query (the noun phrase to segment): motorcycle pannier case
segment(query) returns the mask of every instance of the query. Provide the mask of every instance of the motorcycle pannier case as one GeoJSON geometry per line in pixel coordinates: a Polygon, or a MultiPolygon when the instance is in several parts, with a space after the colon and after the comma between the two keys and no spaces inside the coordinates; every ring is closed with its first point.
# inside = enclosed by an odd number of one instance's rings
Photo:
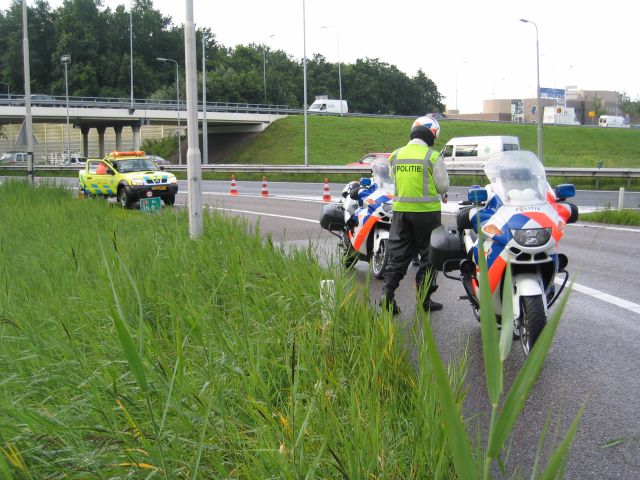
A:
{"type": "Polygon", "coordinates": [[[341,208],[334,204],[327,204],[323,206],[320,218],[320,224],[322,228],[331,231],[338,231],[344,228],[344,213],[341,208]]]}
{"type": "Polygon", "coordinates": [[[459,265],[459,261],[466,257],[458,231],[453,228],[448,228],[440,226],[432,231],[430,242],[430,262],[433,267],[441,272],[445,267],[445,262],[449,261],[446,265],[446,270],[449,271],[457,269],[459,265]]]}

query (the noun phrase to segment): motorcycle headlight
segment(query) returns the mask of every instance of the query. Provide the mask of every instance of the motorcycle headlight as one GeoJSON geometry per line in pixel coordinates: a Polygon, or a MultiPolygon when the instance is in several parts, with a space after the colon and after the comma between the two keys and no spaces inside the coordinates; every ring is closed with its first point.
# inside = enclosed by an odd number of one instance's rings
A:
{"type": "Polygon", "coordinates": [[[393,213],[393,204],[391,203],[384,203],[382,206],[383,211],[387,214],[392,215],[393,213]]]}
{"type": "Polygon", "coordinates": [[[538,228],[536,229],[524,229],[512,230],[511,233],[518,244],[527,247],[537,247],[542,246],[549,242],[552,232],[552,228],[538,228]]]}
{"type": "Polygon", "coordinates": [[[173,177],[169,177],[167,181],[168,184],[172,184],[177,183],[177,180],[175,176],[171,176],[173,177]]]}
{"type": "Polygon", "coordinates": [[[131,185],[137,186],[144,185],[144,181],[143,179],[139,179],[135,178],[131,180],[131,185]]]}

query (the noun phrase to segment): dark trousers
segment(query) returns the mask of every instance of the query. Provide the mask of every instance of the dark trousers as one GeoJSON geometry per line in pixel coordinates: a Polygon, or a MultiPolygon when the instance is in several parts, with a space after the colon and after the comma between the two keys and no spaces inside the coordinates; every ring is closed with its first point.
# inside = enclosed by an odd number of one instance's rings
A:
{"type": "MultiPolygon", "coordinates": [[[[418,289],[422,288],[426,275],[431,275],[429,287],[435,286],[437,270],[431,268],[429,260],[429,251],[431,232],[441,224],[441,212],[399,212],[395,211],[392,218],[389,242],[389,262],[385,270],[384,279],[385,292],[387,296],[392,296],[403,278],[412,259],[419,253],[420,261],[415,279],[418,289]]],[[[427,294],[427,298],[434,289],[432,287],[427,294]]]]}

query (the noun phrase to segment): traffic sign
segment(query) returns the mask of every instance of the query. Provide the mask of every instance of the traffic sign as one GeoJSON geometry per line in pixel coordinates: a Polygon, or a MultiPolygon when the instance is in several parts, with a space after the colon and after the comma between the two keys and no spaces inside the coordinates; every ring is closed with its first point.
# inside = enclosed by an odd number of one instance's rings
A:
{"type": "Polygon", "coordinates": [[[153,197],[149,198],[145,198],[139,200],[140,212],[155,212],[160,211],[161,205],[161,201],[160,197],[153,197]]]}

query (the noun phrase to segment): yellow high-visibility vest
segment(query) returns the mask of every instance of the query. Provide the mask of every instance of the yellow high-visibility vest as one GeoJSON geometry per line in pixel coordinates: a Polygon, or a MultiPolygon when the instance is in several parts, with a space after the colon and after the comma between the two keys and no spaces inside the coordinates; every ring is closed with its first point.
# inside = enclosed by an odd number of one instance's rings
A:
{"type": "Polygon", "coordinates": [[[395,181],[395,195],[393,205],[394,211],[420,212],[441,211],[440,199],[433,178],[433,167],[439,155],[437,151],[424,145],[414,144],[409,144],[392,152],[390,160],[395,181]]]}

